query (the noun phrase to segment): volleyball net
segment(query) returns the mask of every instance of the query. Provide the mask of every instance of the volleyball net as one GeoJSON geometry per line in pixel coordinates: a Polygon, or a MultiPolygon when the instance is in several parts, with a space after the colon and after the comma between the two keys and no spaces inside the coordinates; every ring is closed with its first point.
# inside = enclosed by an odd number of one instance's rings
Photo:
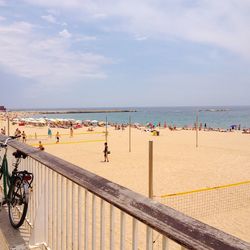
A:
{"type": "MultiPolygon", "coordinates": [[[[106,132],[104,131],[91,131],[89,132],[77,132],[79,133],[74,132],[73,136],[90,135],[105,135],[106,132]]],[[[41,139],[50,137],[47,135],[49,134],[41,134],[35,133],[33,134],[29,134],[27,135],[27,139],[41,139]]],[[[59,135],[62,137],[69,137],[70,135],[70,133],[63,133],[59,135]]],[[[51,136],[51,137],[55,138],[55,134],[54,134],[52,135],[51,136]]]]}
{"type": "Polygon", "coordinates": [[[198,219],[202,217],[210,216],[216,214],[233,210],[238,208],[250,206],[250,181],[243,181],[245,182],[240,182],[226,185],[200,189],[172,194],[167,194],[155,197],[155,201],[156,200],[166,205],[184,213],[190,216],[198,219]]]}

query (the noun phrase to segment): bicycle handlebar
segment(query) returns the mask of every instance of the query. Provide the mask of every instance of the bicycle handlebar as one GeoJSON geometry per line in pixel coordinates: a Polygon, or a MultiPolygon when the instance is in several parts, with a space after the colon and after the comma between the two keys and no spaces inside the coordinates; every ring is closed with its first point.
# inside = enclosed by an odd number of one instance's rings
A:
{"type": "Polygon", "coordinates": [[[21,135],[17,135],[19,136],[9,136],[4,142],[0,142],[0,147],[5,148],[3,147],[7,147],[7,145],[8,141],[16,139],[21,137],[21,135]]]}
{"type": "Polygon", "coordinates": [[[9,136],[10,139],[14,139],[19,138],[22,136],[20,135],[16,136],[9,136]]]}

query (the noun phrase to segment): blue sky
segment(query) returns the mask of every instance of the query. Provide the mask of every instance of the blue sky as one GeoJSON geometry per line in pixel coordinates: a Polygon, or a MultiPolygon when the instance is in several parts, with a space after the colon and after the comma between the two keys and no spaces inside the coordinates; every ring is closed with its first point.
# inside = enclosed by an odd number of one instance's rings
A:
{"type": "Polygon", "coordinates": [[[107,0],[0,0],[0,82],[1,96],[0,103],[10,108],[97,107],[146,106],[225,105],[250,105],[249,97],[250,89],[250,1],[242,0],[107,0]]]}

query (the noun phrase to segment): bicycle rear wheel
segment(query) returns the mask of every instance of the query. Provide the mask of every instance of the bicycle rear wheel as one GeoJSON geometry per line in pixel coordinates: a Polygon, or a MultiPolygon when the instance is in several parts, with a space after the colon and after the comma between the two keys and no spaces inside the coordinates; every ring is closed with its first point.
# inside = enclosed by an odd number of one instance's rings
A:
{"type": "Polygon", "coordinates": [[[15,228],[19,228],[23,223],[25,219],[27,213],[28,205],[28,199],[29,195],[28,194],[28,190],[23,182],[20,178],[16,178],[12,184],[11,184],[9,192],[9,200],[8,204],[9,210],[9,217],[11,225],[15,228]]]}

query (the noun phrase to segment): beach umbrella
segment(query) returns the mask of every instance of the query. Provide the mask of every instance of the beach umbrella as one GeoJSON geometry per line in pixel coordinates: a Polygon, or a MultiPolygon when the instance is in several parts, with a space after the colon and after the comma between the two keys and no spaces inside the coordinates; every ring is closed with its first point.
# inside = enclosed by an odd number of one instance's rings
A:
{"type": "Polygon", "coordinates": [[[102,126],[103,125],[106,123],[104,121],[100,121],[99,123],[98,121],[98,125],[102,126]]]}
{"type": "Polygon", "coordinates": [[[47,122],[38,120],[37,119],[36,123],[43,124],[45,124],[47,122]]]}
{"type": "Polygon", "coordinates": [[[86,125],[89,125],[91,122],[91,120],[84,120],[83,119],[82,124],[86,125]]]}
{"type": "Polygon", "coordinates": [[[39,120],[38,118],[38,122],[42,123],[46,123],[46,120],[44,118],[40,118],[39,120]]]}

